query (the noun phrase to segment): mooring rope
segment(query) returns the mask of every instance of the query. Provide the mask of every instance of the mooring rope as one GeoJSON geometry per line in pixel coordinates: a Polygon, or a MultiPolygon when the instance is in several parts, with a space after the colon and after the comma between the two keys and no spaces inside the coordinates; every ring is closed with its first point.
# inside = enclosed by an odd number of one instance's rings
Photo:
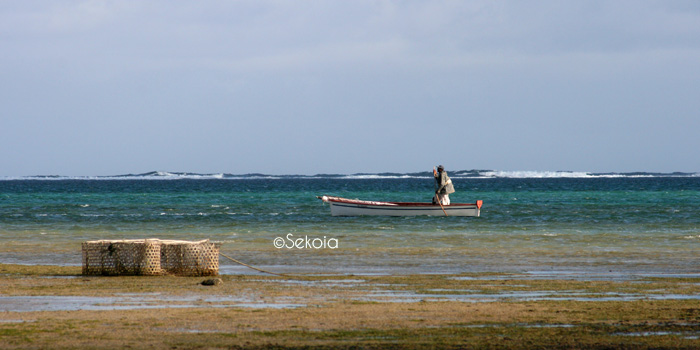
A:
{"type": "Polygon", "coordinates": [[[268,271],[258,268],[252,266],[237,260],[226,255],[222,253],[218,253],[222,256],[236,263],[261,272],[279,276],[286,277],[296,277],[285,274],[282,274],[268,271]]]}

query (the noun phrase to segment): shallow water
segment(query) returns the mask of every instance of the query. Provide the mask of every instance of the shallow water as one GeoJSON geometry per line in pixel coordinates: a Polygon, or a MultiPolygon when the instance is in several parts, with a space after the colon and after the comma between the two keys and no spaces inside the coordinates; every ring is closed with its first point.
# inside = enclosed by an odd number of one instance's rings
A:
{"type": "Polygon", "coordinates": [[[306,304],[284,303],[269,303],[255,302],[253,297],[204,297],[200,296],[186,297],[166,297],[158,295],[128,295],[130,296],[108,297],[66,296],[0,296],[0,312],[61,311],[69,311],[86,310],[90,311],[176,308],[212,307],[217,308],[227,307],[244,308],[273,308],[278,309],[304,307],[306,304]]]}
{"type": "MultiPolygon", "coordinates": [[[[132,180],[6,180],[0,182],[0,263],[81,265],[80,243],[87,240],[149,238],[199,240],[206,239],[223,242],[222,252],[244,262],[278,272],[382,274],[389,273],[449,273],[490,271],[513,272],[540,271],[563,275],[659,273],[697,273],[697,252],[700,247],[700,177],[651,177],[559,178],[516,179],[508,178],[453,178],[458,192],[451,196],[453,202],[485,201],[481,217],[331,217],[328,207],[314,197],[325,194],[372,200],[411,201],[430,201],[433,185],[431,178],[325,178],[132,180]],[[277,237],[288,243],[298,239],[321,242],[336,239],[338,248],[275,248],[273,242],[277,237]]],[[[247,269],[222,258],[222,273],[249,273],[247,269]]]]}
{"type": "MultiPolygon", "coordinates": [[[[158,293],[136,293],[120,294],[109,297],[79,296],[0,296],[0,312],[67,311],[86,310],[90,311],[180,308],[251,308],[284,309],[304,307],[310,302],[315,303],[337,299],[337,294],[331,291],[356,291],[354,296],[345,297],[351,301],[390,303],[409,303],[450,301],[455,302],[476,303],[539,301],[617,301],[654,300],[700,300],[700,294],[677,294],[660,291],[650,291],[639,293],[609,292],[594,292],[582,290],[516,290],[500,289],[487,293],[478,290],[464,289],[432,289],[420,292],[412,290],[396,290],[397,285],[374,283],[359,279],[334,279],[310,281],[273,279],[257,281],[284,286],[298,286],[318,288],[324,292],[313,297],[275,297],[274,302],[262,301],[260,297],[251,293],[241,293],[234,295],[215,295],[205,292],[182,296],[171,296],[158,293]]],[[[529,279],[528,275],[506,275],[502,276],[484,276],[483,280],[516,279],[529,279]]],[[[0,322],[23,322],[10,320],[0,322]]],[[[510,288],[518,286],[510,284],[510,288]]],[[[461,276],[453,279],[463,279],[461,276]]]]}

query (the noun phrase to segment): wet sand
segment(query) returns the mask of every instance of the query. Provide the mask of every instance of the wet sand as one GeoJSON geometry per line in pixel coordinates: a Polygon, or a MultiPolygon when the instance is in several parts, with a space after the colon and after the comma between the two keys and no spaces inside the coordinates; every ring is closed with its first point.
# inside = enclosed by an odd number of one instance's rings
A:
{"type": "Polygon", "coordinates": [[[221,275],[222,285],[201,286],[206,277],[112,277],[80,276],[80,267],[59,266],[0,265],[0,349],[23,348],[300,348],[309,347],[332,348],[573,348],[592,349],[615,348],[645,349],[650,348],[686,349],[700,347],[700,274],[665,275],[570,275],[485,273],[422,275],[310,275],[287,277],[263,275],[221,275]]]}

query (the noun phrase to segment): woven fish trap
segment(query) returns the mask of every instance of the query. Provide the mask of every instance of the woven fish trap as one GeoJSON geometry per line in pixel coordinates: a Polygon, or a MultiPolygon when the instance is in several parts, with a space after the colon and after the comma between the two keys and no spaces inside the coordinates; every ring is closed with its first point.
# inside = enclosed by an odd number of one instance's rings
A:
{"type": "Polygon", "coordinates": [[[82,243],[82,275],[140,275],[147,276],[166,275],[189,276],[213,276],[218,275],[219,265],[219,250],[221,243],[206,240],[193,242],[187,241],[150,239],[142,239],[138,240],[108,240],[88,241],[82,243]]]}

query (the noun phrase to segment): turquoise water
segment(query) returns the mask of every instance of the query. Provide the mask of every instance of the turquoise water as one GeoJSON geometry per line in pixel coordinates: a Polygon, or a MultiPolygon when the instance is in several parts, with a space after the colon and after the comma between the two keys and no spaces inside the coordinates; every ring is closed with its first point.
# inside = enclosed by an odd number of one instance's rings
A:
{"type": "MultiPolygon", "coordinates": [[[[134,176],[117,179],[13,179],[0,181],[0,263],[80,265],[80,243],[87,240],[149,238],[198,240],[207,239],[223,242],[222,252],[248,263],[282,272],[409,273],[558,271],[562,272],[619,273],[698,273],[700,238],[700,176],[645,175],[527,178],[453,176],[457,192],[451,196],[453,203],[484,200],[481,217],[330,217],[330,208],[315,197],[323,194],[370,200],[405,201],[430,201],[434,183],[429,176],[392,174],[379,176],[249,177],[181,177],[157,179],[134,176]],[[284,244],[281,249],[274,246],[276,237],[284,244]],[[301,237],[304,243],[301,247],[293,245],[301,237]]],[[[222,259],[222,272],[241,273],[245,269],[222,259]]]]}

